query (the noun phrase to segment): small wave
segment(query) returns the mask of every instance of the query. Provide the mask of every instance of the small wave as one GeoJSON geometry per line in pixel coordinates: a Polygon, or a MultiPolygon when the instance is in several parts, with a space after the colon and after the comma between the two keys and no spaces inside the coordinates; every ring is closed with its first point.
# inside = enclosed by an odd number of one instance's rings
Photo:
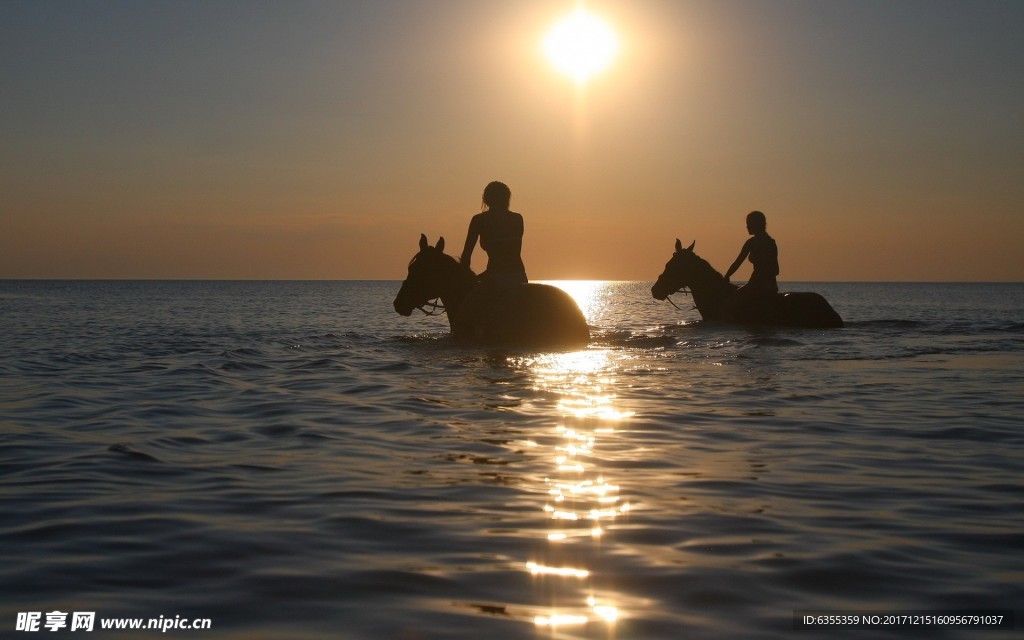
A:
{"type": "Polygon", "coordinates": [[[992,328],[992,331],[998,332],[1015,333],[1024,333],[1024,323],[1010,323],[1008,324],[998,325],[992,328]]]}
{"type": "Polygon", "coordinates": [[[673,336],[634,336],[624,342],[621,346],[632,348],[640,348],[644,349],[670,347],[674,346],[678,343],[678,339],[673,336]]]}
{"type": "Polygon", "coordinates": [[[62,364],[71,366],[80,365],[101,364],[118,361],[122,355],[115,353],[109,353],[97,352],[93,353],[83,352],[68,352],[63,354],[55,355],[54,361],[62,364]]]}
{"type": "Polygon", "coordinates": [[[443,341],[447,341],[451,336],[447,333],[431,333],[429,334],[401,335],[391,338],[399,343],[421,344],[434,344],[443,341]]]}
{"type": "Polygon", "coordinates": [[[227,358],[246,357],[261,357],[265,355],[261,350],[254,348],[238,348],[240,349],[227,350],[223,351],[220,355],[227,358]]]}
{"type": "Polygon", "coordinates": [[[219,368],[222,371],[246,371],[268,369],[269,367],[262,364],[250,362],[241,362],[231,361],[221,365],[219,368]]]}
{"type": "Polygon", "coordinates": [[[296,371],[305,370],[328,370],[340,367],[342,364],[331,358],[322,358],[306,362],[298,363],[287,368],[290,370],[296,371]]]}
{"type": "Polygon", "coordinates": [[[983,428],[955,426],[930,430],[924,430],[908,434],[912,438],[928,440],[969,441],[990,443],[1003,441],[1009,443],[1019,440],[1019,436],[1015,433],[1006,432],[990,427],[983,428]]]}
{"type": "Polygon", "coordinates": [[[161,461],[155,457],[145,453],[137,451],[131,448],[130,445],[123,443],[118,443],[111,445],[108,449],[108,451],[125,455],[130,457],[136,460],[148,462],[154,462],[159,463],[161,461]]]}
{"type": "Polygon", "coordinates": [[[360,339],[364,337],[360,334],[352,332],[346,332],[340,335],[333,332],[328,332],[323,334],[313,334],[305,336],[300,339],[304,342],[331,342],[336,341],[342,338],[360,339]]]}
{"type": "Polygon", "coordinates": [[[230,466],[230,468],[242,471],[261,473],[274,473],[282,471],[281,468],[272,466],[247,463],[243,463],[241,464],[234,464],[230,466]]]}
{"type": "Polygon", "coordinates": [[[926,326],[926,323],[920,321],[892,319],[883,319],[879,320],[857,321],[850,321],[845,323],[847,328],[871,328],[912,329],[926,326]]]}
{"type": "Polygon", "coordinates": [[[761,336],[762,337],[755,337],[750,340],[750,343],[758,347],[767,346],[805,346],[804,343],[797,340],[785,338],[761,336]]]}
{"type": "Polygon", "coordinates": [[[627,330],[619,330],[609,329],[607,330],[591,331],[591,339],[599,341],[613,343],[623,343],[635,336],[634,332],[627,330]]]}
{"type": "Polygon", "coordinates": [[[280,342],[289,348],[300,347],[318,347],[322,348],[341,347],[350,342],[365,342],[371,339],[372,336],[355,332],[345,332],[340,334],[332,332],[321,334],[312,334],[300,336],[293,339],[287,339],[280,342]]]}
{"type": "Polygon", "coordinates": [[[411,370],[412,366],[406,362],[391,362],[389,363],[379,364],[367,368],[367,370],[378,372],[394,372],[411,370]]]}
{"type": "MultiPolygon", "coordinates": [[[[658,326],[658,329],[667,332],[677,332],[681,330],[701,329],[703,328],[716,326],[715,324],[707,322],[703,320],[695,320],[693,321],[686,321],[669,324],[665,324],[658,326]]],[[[721,326],[728,326],[726,325],[718,325],[721,326]]]]}
{"type": "Polygon", "coordinates": [[[280,424],[263,425],[251,428],[250,431],[268,438],[282,438],[295,435],[300,432],[300,427],[289,424],[280,424]]]}
{"type": "Polygon", "coordinates": [[[165,437],[154,440],[153,443],[161,447],[199,446],[209,444],[210,440],[204,438],[192,436],[176,436],[172,437],[165,437]]]}
{"type": "Polygon", "coordinates": [[[592,344],[605,347],[616,348],[630,348],[649,349],[666,348],[675,345],[678,340],[678,336],[637,334],[627,331],[601,333],[592,338],[592,344]]]}
{"type": "MultiPolygon", "coordinates": [[[[347,395],[357,395],[383,393],[393,390],[391,386],[377,383],[359,383],[343,388],[343,393],[347,395]]],[[[403,365],[403,370],[409,366],[404,363],[397,363],[403,365]]]]}

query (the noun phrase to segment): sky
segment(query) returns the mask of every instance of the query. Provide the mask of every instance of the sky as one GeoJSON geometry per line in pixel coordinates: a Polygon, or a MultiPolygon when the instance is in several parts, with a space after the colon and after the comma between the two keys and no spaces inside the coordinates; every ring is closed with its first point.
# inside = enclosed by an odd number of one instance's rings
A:
{"type": "MultiPolygon", "coordinates": [[[[781,281],[1023,281],[1024,266],[1024,3],[1017,0],[589,0],[584,7],[616,31],[620,48],[610,67],[582,86],[558,71],[544,56],[541,43],[551,26],[575,8],[579,0],[120,1],[1,0],[0,10],[0,278],[402,279],[422,232],[457,256],[488,181],[503,180],[512,190],[512,207],[526,218],[523,255],[530,279],[652,280],[661,272],[678,237],[724,273],[746,238],[745,213],[761,209],[780,250],[781,281]]],[[[486,259],[478,247],[472,266],[482,272],[486,259]]]]}

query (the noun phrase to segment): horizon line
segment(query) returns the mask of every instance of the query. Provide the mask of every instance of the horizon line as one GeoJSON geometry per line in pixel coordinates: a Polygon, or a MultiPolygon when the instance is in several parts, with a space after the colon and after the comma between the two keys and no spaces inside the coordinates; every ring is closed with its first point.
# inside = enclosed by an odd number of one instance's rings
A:
{"type": "MultiPolygon", "coordinates": [[[[98,278],[82,277],[34,277],[12,278],[0,277],[0,282],[403,282],[401,278],[214,278],[192,277],[102,277],[98,278]]],[[[851,279],[849,280],[779,280],[780,283],[795,284],[815,283],[826,284],[1024,284],[1024,280],[865,280],[851,279]]],[[[559,282],[653,283],[657,278],[639,280],[625,279],[562,278],[539,278],[528,281],[532,283],[559,282]]],[[[733,280],[733,284],[744,284],[745,280],[733,280]]]]}

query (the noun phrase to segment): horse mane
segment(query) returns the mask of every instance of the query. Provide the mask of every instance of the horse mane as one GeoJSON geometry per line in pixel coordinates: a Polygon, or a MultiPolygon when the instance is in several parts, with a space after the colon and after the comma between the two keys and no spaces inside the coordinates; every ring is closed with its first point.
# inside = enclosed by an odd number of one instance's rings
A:
{"type": "Polygon", "coordinates": [[[412,268],[416,263],[424,257],[424,252],[428,251],[440,257],[447,266],[454,268],[456,274],[476,282],[477,276],[474,271],[468,266],[463,264],[458,260],[442,251],[438,251],[435,247],[429,247],[425,250],[420,252],[413,256],[409,263],[408,268],[412,268]]]}
{"type": "Polygon", "coordinates": [[[695,270],[695,277],[700,277],[706,284],[718,286],[725,281],[724,276],[719,272],[706,260],[690,250],[689,253],[694,258],[696,266],[695,270]]]}

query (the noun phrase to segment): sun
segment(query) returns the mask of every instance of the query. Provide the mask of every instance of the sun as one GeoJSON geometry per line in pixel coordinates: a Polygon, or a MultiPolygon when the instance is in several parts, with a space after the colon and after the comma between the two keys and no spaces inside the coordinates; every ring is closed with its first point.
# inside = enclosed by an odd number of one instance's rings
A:
{"type": "Polygon", "coordinates": [[[593,76],[606,68],[615,57],[618,51],[618,39],[615,33],[605,22],[589,13],[580,6],[572,13],[554,25],[544,41],[544,52],[551,63],[559,70],[573,78],[577,83],[582,85],[593,76]]]}

